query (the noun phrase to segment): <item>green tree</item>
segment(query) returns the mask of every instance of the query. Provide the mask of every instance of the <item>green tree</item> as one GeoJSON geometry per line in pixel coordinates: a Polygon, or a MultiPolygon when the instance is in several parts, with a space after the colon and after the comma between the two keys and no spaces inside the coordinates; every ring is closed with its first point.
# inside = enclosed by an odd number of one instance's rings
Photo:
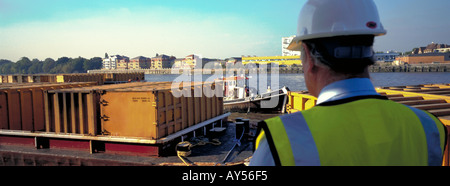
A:
{"type": "Polygon", "coordinates": [[[64,64],[66,65],[62,65],[60,69],[62,73],[72,73],[73,69],[73,66],[69,64],[64,64]]]}
{"type": "Polygon", "coordinates": [[[71,73],[84,73],[86,72],[83,67],[84,64],[87,59],[80,57],[79,58],[71,59],[69,63],[70,64],[72,69],[71,73]]]}
{"type": "Polygon", "coordinates": [[[28,73],[28,69],[32,64],[32,63],[29,58],[25,57],[23,57],[18,61],[16,62],[14,66],[16,70],[17,71],[13,73],[27,74],[28,73]]]}
{"type": "Polygon", "coordinates": [[[10,74],[11,67],[13,64],[13,62],[9,60],[1,59],[0,60],[0,74],[10,74]]]}
{"type": "Polygon", "coordinates": [[[89,70],[101,69],[102,67],[102,60],[103,62],[102,58],[98,57],[94,57],[94,58],[89,59],[91,60],[86,60],[83,65],[84,70],[87,72],[89,70]]]}
{"type": "Polygon", "coordinates": [[[60,57],[62,58],[58,58],[56,62],[57,65],[63,65],[69,62],[70,60],[70,58],[66,57],[60,57]]]}
{"type": "Polygon", "coordinates": [[[56,61],[51,58],[48,58],[44,60],[42,70],[43,73],[50,73],[50,72],[56,65],[56,61]]]}
{"type": "Polygon", "coordinates": [[[10,67],[8,75],[9,74],[15,74],[20,73],[16,64],[17,63],[13,63],[10,67]]]}
{"type": "Polygon", "coordinates": [[[11,63],[12,63],[12,61],[4,59],[0,59],[0,66],[4,64],[11,63]]]}
{"type": "Polygon", "coordinates": [[[32,61],[32,65],[28,68],[28,74],[37,74],[42,73],[43,69],[42,70],[43,66],[43,62],[41,62],[41,61],[37,59],[33,59],[32,61]]]}
{"type": "Polygon", "coordinates": [[[5,63],[1,65],[0,69],[0,73],[3,74],[12,74],[11,69],[13,65],[12,61],[11,63],[5,63]]]}
{"type": "Polygon", "coordinates": [[[51,69],[50,69],[49,73],[53,74],[62,73],[62,65],[56,65],[51,69]]]}
{"type": "Polygon", "coordinates": [[[36,59],[31,60],[27,57],[23,57],[15,63],[11,61],[0,59],[0,74],[30,74],[49,73],[53,74],[64,73],[84,73],[88,70],[97,69],[101,69],[102,65],[102,58],[98,57],[91,58],[89,60],[81,57],[75,58],[62,57],[55,61],[51,58],[48,58],[43,61],[36,59]]]}

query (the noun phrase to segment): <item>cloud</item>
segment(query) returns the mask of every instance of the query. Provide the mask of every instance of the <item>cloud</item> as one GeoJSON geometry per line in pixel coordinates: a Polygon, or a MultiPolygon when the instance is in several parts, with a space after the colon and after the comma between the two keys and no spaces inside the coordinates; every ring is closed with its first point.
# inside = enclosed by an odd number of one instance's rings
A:
{"type": "MultiPolygon", "coordinates": [[[[203,14],[195,12],[173,10],[161,7],[138,9],[117,8],[94,13],[86,12],[90,16],[63,16],[73,18],[61,20],[39,21],[11,25],[0,29],[0,58],[15,60],[23,56],[42,59],[49,57],[57,58],[62,56],[75,57],[81,56],[86,57],[103,56],[104,53],[126,55],[130,57],[141,55],[151,57],[158,53],[163,53],[183,57],[192,53],[201,54],[205,57],[214,57],[223,58],[244,55],[277,55],[269,52],[267,48],[273,48],[273,40],[278,41],[278,38],[274,38],[270,28],[258,24],[249,18],[241,17],[229,14],[203,14]]],[[[77,12],[78,15],[84,12],[77,12]]]]}

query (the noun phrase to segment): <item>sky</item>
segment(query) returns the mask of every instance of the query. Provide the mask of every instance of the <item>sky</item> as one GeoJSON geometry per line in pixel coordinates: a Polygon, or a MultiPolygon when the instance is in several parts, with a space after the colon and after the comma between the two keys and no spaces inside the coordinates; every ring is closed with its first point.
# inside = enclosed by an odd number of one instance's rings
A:
{"type": "MultiPolygon", "coordinates": [[[[242,55],[270,56],[281,55],[281,37],[296,35],[298,14],[306,0],[131,0],[127,1],[111,0],[0,0],[0,58],[16,61],[25,56],[31,59],[36,58],[42,60],[49,57],[56,59],[60,57],[103,57],[105,53],[124,55],[132,58],[138,56],[154,57],[157,53],[171,55],[181,58],[191,54],[197,54],[203,57],[216,58],[238,57],[242,55]]],[[[450,44],[450,34],[449,0],[375,0],[384,26],[388,31],[387,36],[377,37],[374,47],[378,52],[392,50],[404,52],[420,46],[425,46],[432,42],[450,44]]]]}

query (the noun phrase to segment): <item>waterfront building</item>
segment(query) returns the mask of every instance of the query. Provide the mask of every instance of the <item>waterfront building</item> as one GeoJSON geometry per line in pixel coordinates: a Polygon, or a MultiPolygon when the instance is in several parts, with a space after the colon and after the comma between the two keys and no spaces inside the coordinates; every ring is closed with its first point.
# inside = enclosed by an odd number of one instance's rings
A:
{"type": "Polygon", "coordinates": [[[397,57],[401,55],[400,54],[396,52],[392,51],[387,51],[389,52],[377,53],[374,55],[376,63],[390,63],[394,62],[397,57]]]}
{"type": "Polygon", "coordinates": [[[302,64],[302,60],[301,62],[300,56],[268,56],[266,57],[242,57],[242,61],[244,65],[251,63],[258,64],[266,64],[275,63],[279,65],[280,66],[289,66],[296,65],[301,66],[302,64]]]}
{"type": "Polygon", "coordinates": [[[200,60],[200,57],[194,54],[190,55],[186,56],[186,57],[183,61],[184,66],[187,67],[192,68],[192,69],[196,67],[200,60]]]}
{"type": "Polygon", "coordinates": [[[226,59],[226,64],[233,64],[233,65],[237,63],[242,62],[242,57],[234,57],[226,59]]]}
{"type": "Polygon", "coordinates": [[[425,47],[421,47],[413,49],[412,54],[420,54],[433,53],[443,51],[441,50],[446,51],[447,48],[450,48],[450,45],[444,44],[440,44],[432,42],[432,43],[425,47]]]}
{"type": "Polygon", "coordinates": [[[184,58],[180,59],[175,59],[174,62],[174,68],[186,69],[203,68],[208,62],[215,61],[220,61],[216,59],[202,58],[200,56],[193,54],[191,55],[189,55],[184,58]]]}
{"type": "Polygon", "coordinates": [[[292,36],[288,37],[282,37],[282,56],[300,56],[301,54],[301,52],[299,51],[292,51],[287,49],[289,45],[295,37],[296,36],[292,36]]]}
{"type": "Polygon", "coordinates": [[[128,67],[130,61],[129,58],[124,58],[120,59],[117,63],[117,69],[122,70],[130,69],[128,67]]]}
{"type": "MultiPolygon", "coordinates": [[[[126,61],[130,59],[129,58],[125,56],[115,55],[111,55],[113,56],[108,56],[108,58],[104,58],[102,62],[103,64],[103,69],[113,70],[117,69],[117,67],[118,63],[122,60],[126,61]]],[[[121,67],[122,69],[122,66],[121,67]]]]}
{"type": "Polygon", "coordinates": [[[180,59],[176,59],[174,63],[175,63],[174,67],[176,68],[187,69],[194,69],[194,68],[199,60],[200,60],[198,55],[192,54],[193,55],[189,55],[184,58],[180,59]]]}
{"type": "MultiPolygon", "coordinates": [[[[113,65],[111,64],[112,62],[110,58],[105,58],[104,60],[103,58],[102,65],[102,69],[112,69],[112,67],[113,65]]],[[[114,63],[114,68],[116,66],[114,63]]]]}
{"type": "Polygon", "coordinates": [[[443,48],[437,49],[434,51],[441,53],[450,53],[450,47],[448,48],[443,48]]]}
{"type": "Polygon", "coordinates": [[[224,68],[225,68],[227,63],[228,63],[229,59],[224,60],[222,59],[212,59],[206,58],[206,61],[205,59],[201,62],[203,62],[203,69],[215,69],[219,67],[224,68]]]}
{"type": "Polygon", "coordinates": [[[151,59],[143,56],[137,56],[139,57],[132,58],[130,61],[128,68],[131,69],[149,69],[151,66],[151,59]]]}
{"type": "Polygon", "coordinates": [[[174,64],[172,68],[174,68],[181,69],[182,67],[182,61],[185,59],[183,58],[178,58],[174,60],[174,64]]]}
{"type": "Polygon", "coordinates": [[[419,64],[450,64],[450,53],[426,53],[422,54],[415,54],[404,56],[400,56],[396,58],[396,63],[401,64],[408,64],[412,65],[419,64]]]}
{"type": "Polygon", "coordinates": [[[172,67],[174,63],[176,58],[174,56],[162,55],[157,54],[156,57],[151,58],[151,68],[154,69],[171,68],[173,68],[172,67]]]}

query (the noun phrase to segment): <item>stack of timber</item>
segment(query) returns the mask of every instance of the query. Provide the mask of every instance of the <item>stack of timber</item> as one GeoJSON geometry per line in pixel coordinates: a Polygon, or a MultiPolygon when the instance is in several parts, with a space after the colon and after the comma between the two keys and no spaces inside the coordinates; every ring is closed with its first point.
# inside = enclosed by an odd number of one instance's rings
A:
{"type": "Polygon", "coordinates": [[[429,112],[439,118],[446,125],[450,126],[450,84],[442,84],[440,85],[426,85],[408,86],[390,87],[378,88],[377,91],[381,94],[387,96],[391,100],[407,105],[420,109],[425,110],[429,112]]]}
{"type": "MultiPolygon", "coordinates": [[[[391,100],[420,109],[425,110],[434,115],[447,127],[448,131],[450,131],[450,84],[441,84],[439,85],[435,84],[433,85],[425,85],[409,86],[387,87],[376,89],[379,93],[386,96],[391,100]]],[[[449,144],[450,140],[447,138],[447,143],[446,150],[444,154],[444,166],[450,166],[450,157],[449,144]]]]}

